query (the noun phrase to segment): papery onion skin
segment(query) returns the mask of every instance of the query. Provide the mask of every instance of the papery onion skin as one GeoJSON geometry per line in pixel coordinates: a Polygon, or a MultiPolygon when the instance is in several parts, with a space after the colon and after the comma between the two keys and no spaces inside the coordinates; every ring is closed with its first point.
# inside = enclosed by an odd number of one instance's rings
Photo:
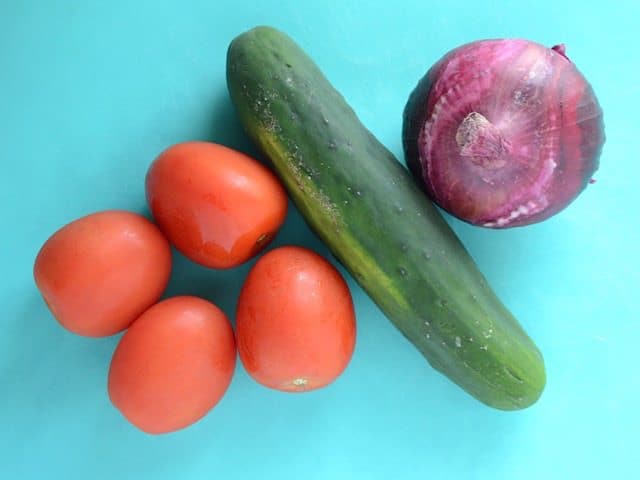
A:
{"type": "Polygon", "coordinates": [[[408,167],[428,196],[450,214],[472,224],[493,228],[503,228],[527,225],[545,220],[569,205],[589,183],[599,164],[599,158],[605,139],[602,110],[591,86],[565,54],[564,44],[551,48],[523,39],[500,39],[473,42],[450,51],[429,70],[410,95],[403,115],[403,144],[408,167]]]}

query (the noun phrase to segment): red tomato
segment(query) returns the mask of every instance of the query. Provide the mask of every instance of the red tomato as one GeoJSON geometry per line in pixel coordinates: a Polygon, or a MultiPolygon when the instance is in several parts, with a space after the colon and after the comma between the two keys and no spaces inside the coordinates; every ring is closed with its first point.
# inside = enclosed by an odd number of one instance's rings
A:
{"type": "Polygon", "coordinates": [[[200,419],[219,402],[231,382],[236,360],[235,342],[232,328],[226,316],[219,308],[207,301],[193,296],[180,296],[165,300],[153,306],[135,321],[123,336],[114,353],[109,371],[108,388],[111,401],[132,424],[145,432],[155,434],[165,433],[184,428],[200,419]]]}
{"type": "Polygon", "coordinates": [[[168,282],[171,269],[171,253],[169,244],[157,227],[144,217],[131,212],[113,210],[91,214],[67,224],[49,238],[38,253],[34,267],[35,281],[44,299],[54,316],[65,328],[80,335],[98,337],[111,335],[123,330],[143,312],[160,298],[168,282]]]}
{"type": "Polygon", "coordinates": [[[149,206],[159,226],[176,248],[192,261],[211,268],[230,268],[243,263],[254,256],[266,246],[284,222],[287,211],[287,194],[276,177],[266,167],[244,154],[221,145],[203,142],[188,142],[175,145],[163,152],[152,164],[146,176],[146,193],[149,206]]]}
{"type": "Polygon", "coordinates": [[[356,328],[353,303],[348,286],[336,268],[318,254],[301,247],[288,246],[274,249],[262,256],[251,269],[242,288],[237,307],[237,327],[236,331],[239,354],[245,368],[256,381],[270,388],[293,392],[313,390],[327,385],[339,376],[346,367],[354,350],[356,328]]]}

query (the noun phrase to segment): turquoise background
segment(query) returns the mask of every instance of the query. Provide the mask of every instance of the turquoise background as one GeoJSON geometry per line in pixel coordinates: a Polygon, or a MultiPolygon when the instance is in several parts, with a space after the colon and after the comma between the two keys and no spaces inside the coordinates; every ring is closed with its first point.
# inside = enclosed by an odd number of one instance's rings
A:
{"type": "MultiPolygon", "coordinates": [[[[640,389],[638,363],[640,263],[638,213],[640,74],[637,34],[640,9],[638,2],[541,1],[537,2],[313,1],[32,1],[0,1],[0,269],[0,477],[26,479],[142,478],[159,479],[571,479],[632,478],[637,475],[640,389]],[[358,340],[353,360],[343,376],[328,389],[296,396],[267,390],[251,380],[240,365],[225,398],[204,420],[178,433],[153,438],[136,430],[111,406],[106,393],[107,368],[118,337],[94,340],[77,337],[58,327],[32,283],[32,264],[40,245],[60,226],[89,212],[116,207],[146,213],[143,180],[148,165],[165,146],[189,139],[214,140],[253,154],[230,105],[224,77],[226,47],[234,36],[258,24],[271,24],[291,34],[313,57],[367,125],[401,160],[401,113],[408,94],[428,67],[448,50],[464,42],[491,37],[524,37],[549,45],[565,42],[568,54],[592,83],[605,112],[607,140],[596,180],[575,203],[547,223],[503,232],[474,228],[448,218],[492,284],[545,353],[549,385],[537,405],[522,412],[504,413],[481,405],[431,369],[350,278],[358,320],[358,340]]],[[[177,255],[168,294],[196,293],[220,305],[230,316],[249,264],[230,272],[208,271],[177,255]]],[[[292,208],[275,244],[302,244],[331,257],[292,208]]]]}

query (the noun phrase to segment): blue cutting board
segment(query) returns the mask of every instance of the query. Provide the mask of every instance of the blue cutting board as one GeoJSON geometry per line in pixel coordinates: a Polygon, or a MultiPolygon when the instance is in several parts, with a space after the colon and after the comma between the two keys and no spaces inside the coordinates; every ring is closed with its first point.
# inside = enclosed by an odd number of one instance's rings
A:
{"type": "MultiPolygon", "coordinates": [[[[634,478],[638,471],[637,441],[640,430],[640,376],[638,372],[640,257],[638,215],[640,72],[637,37],[640,6],[636,1],[601,2],[395,1],[139,1],[5,0],[0,3],[0,270],[0,477],[4,479],[319,479],[575,479],[634,478]],[[544,352],[549,383],[540,401],[528,410],[506,413],[484,407],[431,368],[347,274],[354,298],[358,323],[357,347],[351,363],[339,380],[324,390],[298,395],[270,391],[253,382],[240,365],[225,398],[206,418],[184,431],[153,437],[131,427],[110,403],[106,391],[107,368],[118,337],[92,340],[71,335],[54,322],[32,281],[32,264],[39,247],[54,230],[71,220],[99,209],[120,208],[146,213],[143,180],[148,165],[159,152],[173,143],[194,139],[217,141],[255,155],[231,107],[225,84],[225,50],[234,36],[260,23],[284,29],[309,52],[375,135],[402,160],[401,115],[407,96],[426,69],[452,47],[480,38],[523,37],[549,45],[566,42],[568,54],[592,83],[605,113],[607,140],[595,184],[559,215],[539,225],[503,231],[475,228],[447,217],[493,286],[544,352]]],[[[230,272],[208,271],[176,255],[173,275],[167,295],[194,293],[218,304],[232,317],[239,288],[251,263],[230,272]]],[[[292,242],[330,256],[293,207],[274,246],[292,242]]]]}

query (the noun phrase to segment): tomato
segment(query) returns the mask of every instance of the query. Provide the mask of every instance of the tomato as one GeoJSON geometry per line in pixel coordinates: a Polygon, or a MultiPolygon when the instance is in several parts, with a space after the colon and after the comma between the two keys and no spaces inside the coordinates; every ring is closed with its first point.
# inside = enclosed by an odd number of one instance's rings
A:
{"type": "Polygon", "coordinates": [[[157,223],[173,245],[183,254],[194,262],[212,268],[229,268],[242,264],[262,250],[272,239],[283,223],[287,212],[287,195],[275,175],[257,161],[242,153],[218,144],[203,142],[188,142],[172,146],[159,155],[151,165],[146,177],[146,188],[147,202],[157,223]]]}
{"type": "Polygon", "coordinates": [[[327,385],[337,378],[347,366],[354,350],[356,329],[353,303],[348,286],[336,268],[321,256],[305,248],[292,246],[287,246],[274,249],[265,254],[254,264],[243,285],[237,305],[236,332],[238,348],[241,360],[248,373],[258,382],[273,389],[295,392],[313,390],[327,385]]]}
{"type": "Polygon", "coordinates": [[[111,210],[91,214],[69,223],[53,234],[44,244],[38,254],[34,266],[35,282],[49,308],[59,323],[69,330],[80,335],[95,337],[107,336],[122,331],[145,310],[159,299],[167,285],[171,270],[171,254],[170,245],[155,225],[145,218],[132,212],[111,210]]]}
{"type": "Polygon", "coordinates": [[[218,307],[203,299],[191,296],[180,296],[167,299],[156,304],[136,320],[123,336],[113,355],[108,378],[108,390],[111,401],[131,423],[143,431],[153,434],[165,433],[184,428],[200,419],[219,402],[231,382],[236,360],[236,351],[233,330],[226,316],[218,307]]]}

